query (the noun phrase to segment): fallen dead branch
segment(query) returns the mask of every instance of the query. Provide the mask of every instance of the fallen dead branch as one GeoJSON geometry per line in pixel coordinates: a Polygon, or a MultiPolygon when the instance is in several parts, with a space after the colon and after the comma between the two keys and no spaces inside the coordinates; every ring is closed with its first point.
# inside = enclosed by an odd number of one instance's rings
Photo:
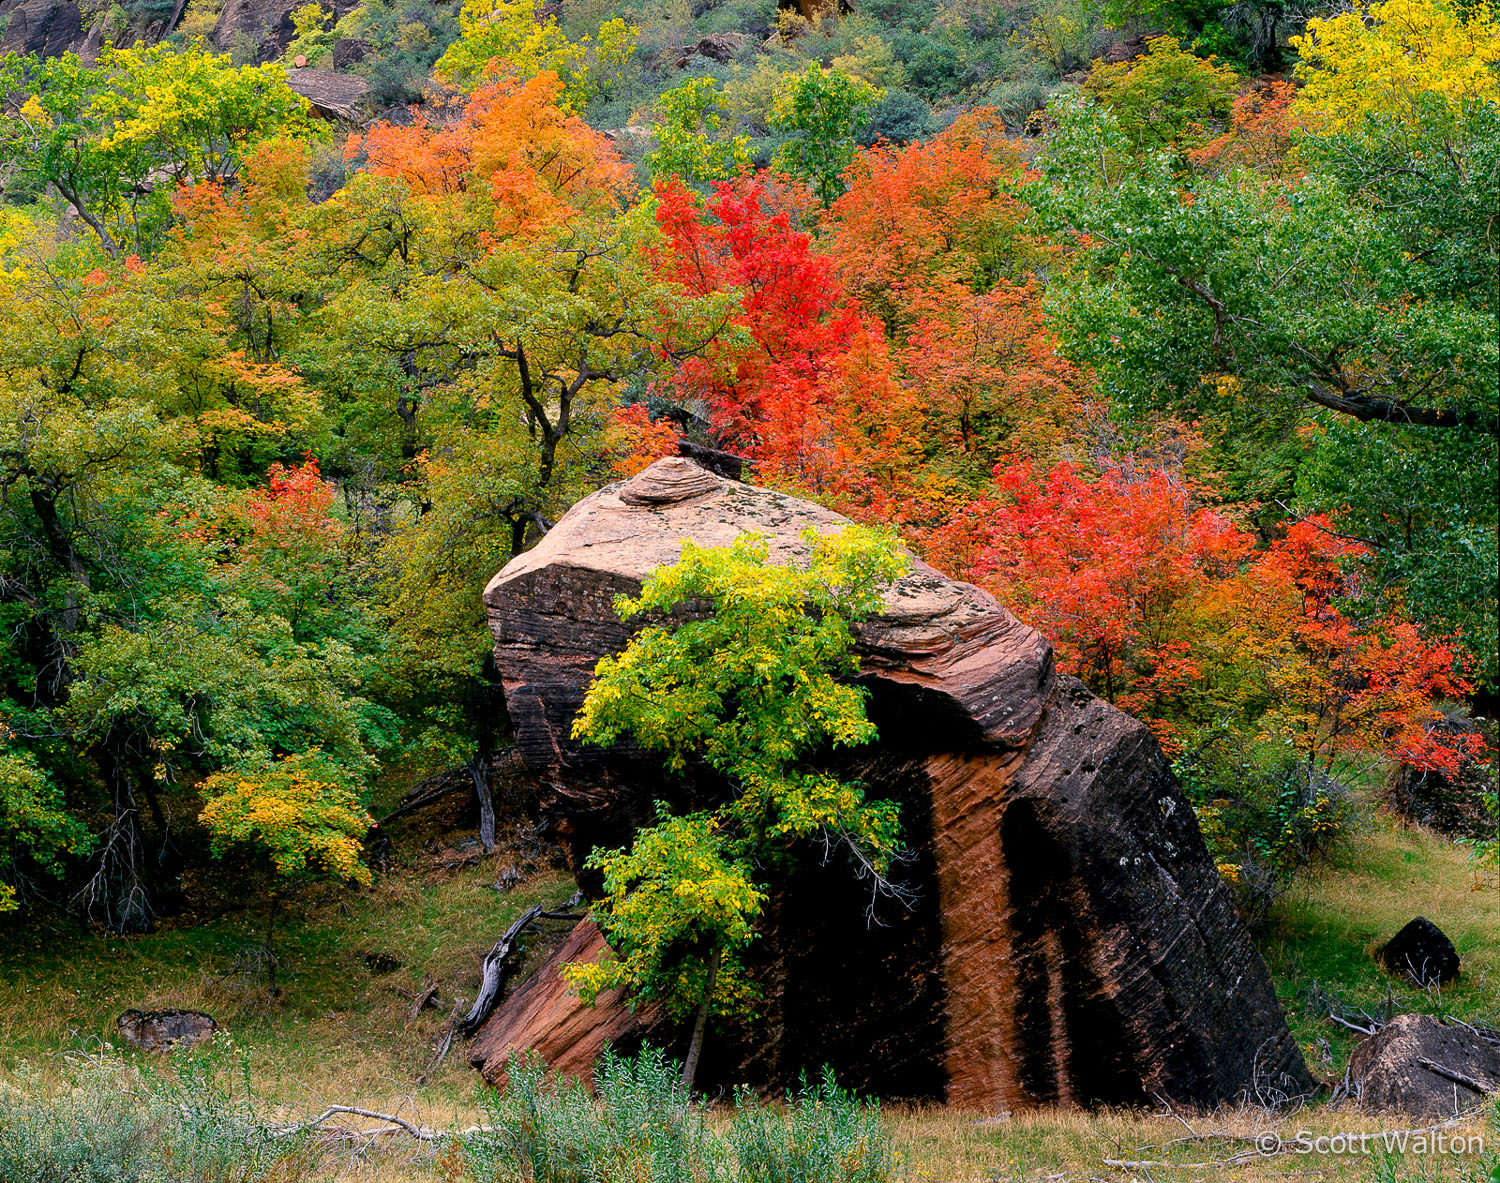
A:
{"type": "Polygon", "coordinates": [[[456,1024],[459,1009],[463,1000],[459,1000],[455,1005],[446,1024],[444,1033],[432,1059],[417,1078],[417,1085],[425,1084],[433,1076],[444,1061],[450,1049],[456,1033],[456,1024]]]}
{"type": "Polygon", "coordinates": [[[438,992],[438,986],[434,983],[429,983],[416,997],[406,1013],[406,1017],[408,1024],[416,1020],[428,1003],[434,1000],[438,992]]]}
{"type": "MultiPolygon", "coordinates": [[[[529,926],[541,919],[578,921],[584,918],[580,913],[547,911],[542,905],[535,905],[519,917],[484,957],[481,964],[481,983],[479,993],[468,1013],[453,1024],[460,1035],[472,1035],[486,1020],[498,1004],[506,979],[513,968],[512,961],[520,936],[529,926]]],[[[576,906],[576,895],[567,906],[576,906]]]]}
{"type": "Polygon", "coordinates": [[[317,1116],[306,1121],[280,1127],[273,1131],[276,1136],[285,1137],[316,1130],[335,1138],[373,1138],[401,1132],[421,1142],[435,1142],[444,1138],[469,1136],[474,1134],[491,1132],[490,1127],[472,1126],[461,1129],[442,1130],[418,1125],[399,1116],[354,1106],[330,1105],[317,1116]],[[358,1116],[386,1123],[379,1127],[359,1129],[334,1128],[323,1130],[323,1125],[331,1118],[340,1115],[358,1116]]]}
{"type": "Polygon", "coordinates": [[[1459,1071],[1425,1057],[1418,1057],[1418,1064],[1430,1071],[1483,1097],[1487,1096],[1496,1091],[1496,1085],[1480,1081],[1459,1071]]]}

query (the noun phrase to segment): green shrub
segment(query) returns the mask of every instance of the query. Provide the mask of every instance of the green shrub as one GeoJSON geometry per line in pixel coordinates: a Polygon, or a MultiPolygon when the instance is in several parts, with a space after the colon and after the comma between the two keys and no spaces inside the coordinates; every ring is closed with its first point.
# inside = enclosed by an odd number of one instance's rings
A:
{"type": "Polygon", "coordinates": [[[864,1103],[838,1087],[826,1066],[820,1081],[811,1085],[804,1076],[800,1091],[788,1097],[784,1111],[743,1094],[737,1098],[737,1111],[728,1135],[737,1168],[735,1183],[887,1183],[896,1177],[896,1159],[889,1136],[882,1123],[878,1105],[864,1103]]]}
{"type": "Polygon", "coordinates": [[[963,73],[963,63],[957,50],[950,44],[922,36],[910,40],[908,44],[898,46],[898,50],[909,52],[910,56],[906,56],[910,89],[930,101],[937,101],[953,94],[960,88],[960,78],[963,73]]]}
{"type": "Polygon", "coordinates": [[[1500,788],[1493,788],[1488,792],[1481,794],[1480,800],[1488,816],[1488,831],[1481,837],[1460,839],[1460,844],[1468,846],[1478,875],[1490,874],[1500,877],[1500,788]]]}
{"type": "Polygon", "coordinates": [[[24,1062],[9,1081],[0,1082],[0,1180],[30,1183],[263,1183],[276,1177],[312,1181],[307,1139],[297,1136],[279,1136],[258,1113],[242,1058],[236,1076],[228,1046],[177,1058],[165,1069],[135,1067],[106,1048],[97,1054],[64,1056],[60,1081],[48,1081],[24,1062]]]}
{"type": "Polygon", "coordinates": [[[838,1088],[827,1068],[817,1084],[806,1083],[782,1105],[763,1103],[747,1093],[737,1094],[733,1118],[723,1137],[709,1128],[706,1104],[687,1097],[679,1087],[679,1067],[660,1052],[646,1047],[636,1058],[623,1058],[607,1053],[596,1072],[594,1095],[578,1080],[552,1078],[535,1058],[513,1061],[506,1090],[485,1092],[480,1099],[486,1131],[460,1138],[458,1158],[477,1183],[614,1183],[618,1180],[648,1180],[652,1183],[890,1183],[896,1178],[896,1158],[879,1109],[838,1088]]]}
{"type": "Polygon", "coordinates": [[[897,146],[927,139],[939,129],[928,105],[904,90],[891,90],[871,107],[857,138],[859,145],[869,147],[881,141],[897,146]]]}
{"type": "Polygon", "coordinates": [[[1004,121],[1006,128],[1013,131],[1025,128],[1032,113],[1046,109],[1047,91],[1040,81],[1035,79],[1021,79],[999,83],[991,90],[986,99],[987,105],[993,106],[1004,121]]]}
{"type": "Polygon", "coordinates": [[[600,1183],[605,1180],[648,1179],[655,1183],[716,1183],[725,1179],[722,1144],[708,1128],[705,1105],[684,1095],[678,1087],[679,1069],[660,1052],[649,1048],[630,1060],[607,1052],[595,1074],[597,1097],[576,1079],[555,1080],[535,1058],[512,1061],[507,1088],[485,1092],[480,1099],[488,1131],[463,1139],[463,1161],[478,1183],[600,1183]]]}
{"type": "Polygon", "coordinates": [[[1230,888],[1241,914],[1254,926],[1264,922],[1296,870],[1327,854],[1347,836],[1352,810],[1348,787],[1277,746],[1239,743],[1231,735],[1214,735],[1174,763],[1174,771],[1194,806],[1206,844],[1230,888]]]}

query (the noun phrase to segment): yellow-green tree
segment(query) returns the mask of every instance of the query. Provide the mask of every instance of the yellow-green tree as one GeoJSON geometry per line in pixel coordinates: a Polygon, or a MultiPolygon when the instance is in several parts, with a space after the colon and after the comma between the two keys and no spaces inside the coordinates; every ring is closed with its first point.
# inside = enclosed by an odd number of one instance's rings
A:
{"type": "Polygon", "coordinates": [[[1410,124],[1417,123],[1425,109],[1419,100],[1426,95],[1440,96],[1455,109],[1468,102],[1500,103],[1500,27],[1488,3],[1463,4],[1440,0],[1387,0],[1325,18],[1310,19],[1305,34],[1291,39],[1301,58],[1295,71],[1303,83],[1295,107],[1305,115],[1320,117],[1335,131],[1357,129],[1370,115],[1392,117],[1410,124]]]}
{"type": "Polygon", "coordinates": [[[825,207],[845,191],[841,175],[855,157],[855,135],[866,110],[883,96],[885,92],[840,70],[826,68],[811,60],[801,72],[790,75],[780,86],[771,111],[770,128],[788,137],[775,156],[776,166],[810,184],[825,207]]]}
{"type": "Polygon", "coordinates": [[[306,138],[314,132],[307,102],[289,89],[280,66],[234,66],[227,55],[212,55],[197,46],[179,51],[164,45],[104,50],[96,65],[86,65],[73,53],[49,60],[10,54],[0,63],[5,118],[0,121],[0,164],[13,168],[23,183],[15,188],[44,196],[49,187],[62,197],[111,255],[153,251],[171,217],[171,197],[179,185],[233,179],[247,149],[256,142],[282,135],[306,138]]]}
{"type": "Polygon", "coordinates": [[[644,158],[654,176],[661,178],[676,175],[691,183],[703,183],[736,175],[749,167],[748,137],[744,135],[727,136],[723,124],[728,101],[715,79],[700,76],[660,95],[655,106],[656,121],[652,124],[658,147],[644,158]]]}
{"type": "Polygon", "coordinates": [[[1234,71],[1182,49],[1176,37],[1161,36],[1150,39],[1148,54],[1129,62],[1113,63],[1097,60],[1084,84],[1084,90],[1115,113],[1119,127],[1137,153],[1167,150],[1180,154],[1204,141],[1210,122],[1228,116],[1238,80],[1234,71]]]}
{"type": "Polygon", "coordinates": [[[452,83],[469,89],[481,82],[494,64],[512,71],[524,81],[547,71],[564,80],[564,105],[573,111],[582,108],[597,92],[619,81],[622,69],[632,54],[639,30],[617,17],[602,22],[595,35],[570,42],[553,15],[541,13],[537,0],[464,0],[459,17],[461,35],[437,61],[433,72],[452,83]]]}
{"type": "Polygon", "coordinates": [[[25,750],[11,746],[12,731],[0,722],[0,914],[17,908],[17,885],[23,883],[29,868],[54,876],[62,872],[62,859],[67,855],[84,853],[91,845],[88,829],[67,811],[61,792],[48,775],[25,750]]]}
{"type": "Polygon", "coordinates": [[[362,839],[372,823],[357,792],[339,767],[315,749],[274,759],[266,756],[209,776],[200,788],[205,802],[200,818],[211,837],[213,855],[218,858],[234,847],[248,848],[268,857],[274,881],[268,896],[265,944],[268,953],[269,987],[274,994],[276,961],[272,947],[273,926],[284,887],[317,878],[368,884],[372,877],[360,857],[362,839]]]}
{"type": "Polygon", "coordinates": [[[865,714],[866,691],[846,679],[857,671],[852,624],[880,610],[883,589],[906,568],[904,552],[888,537],[852,526],[834,535],[804,534],[807,556],[801,564],[773,564],[765,537],[747,533],[727,547],[702,547],[685,541],[680,561],[653,572],[638,597],[616,602],[622,620],[668,614],[685,603],[706,605],[711,612],[673,628],[643,628],[619,656],[602,658],[573,730],[575,738],[606,745],[629,733],[644,750],[661,753],[667,770],[680,773],[690,758],[699,758],[732,785],[732,798],[715,809],[675,818],[662,805],[659,823],[638,833],[631,849],[593,851],[588,864],[604,873],[605,894],[591,909],[617,954],[599,963],[570,965],[564,971],[587,999],[607,988],[623,988],[694,1021],[682,1080],[691,1089],[710,1012],[734,1011],[749,1000],[739,955],[752,938],[765,895],[756,874],[791,857],[798,842],[820,836],[851,851],[859,872],[884,885],[901,838],[895,804],[866,799],[861,787],[808,764],[817,747],[854,747],[873,741],[876,730],[865,714]]]}

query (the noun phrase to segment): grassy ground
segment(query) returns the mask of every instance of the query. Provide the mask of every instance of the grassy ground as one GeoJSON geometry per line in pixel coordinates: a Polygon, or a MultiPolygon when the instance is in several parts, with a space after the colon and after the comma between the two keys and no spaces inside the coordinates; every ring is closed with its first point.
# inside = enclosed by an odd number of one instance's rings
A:
{"type": "MultiPolygon", "coordinates": [[[[511,892],[494,891],[495,863],[462,865],[468,850],[410,837],[392,872],[367,891],[307,895],[282,920],[279,939],[285,992],[273,1003],[259,980],[231,972],[241,951],[259,940],[262,920],[253,909],[127,939],[103,937],[56,918],[0,930],[0,1074],[26,1058],[46,1071],[59,1052],[113,1039],[115,1017],[125,1008],[193,1007],[214,1012],[249,1053],[257,1085],[287,1116],[313,1113],[327,1102],[353,1103],[439,1125],[474,1116],[474,1077],[459,1046],[429,1081],[418,1083],[452,1005],[475,990],[477,960],[514,917],[535,902],[558,904],[572,892],[571,879],[555,871],[536,872],[511,892]],[[409,1018],[412,999],[428,984],[436,984],[442,1005],[409,1018]]],[[[1261,943],[1312,1070],[1331,1081],[1340,1078],[1355,1037],[1326,1018],[1327,1008],[1418,1010],[1500,1022],[1500,885],[1478,886],[1463,851],[1436,836],[1373,818],[1331,862],[1306,874],[1283,902],[1278,922],[1261,943]],[[1372,964],[1372,949],[1417,913],[1428,916],[1453,937],[1465,964],[1461,981],[1441,994],[1402,989],[1372,964]]],[[[1099,1178],[1243,1180],[1312,1176],[1329,1179],[1480,1179],[1473,1158],[1311,1156],[1292,1153],[1258,1159],[1249,1140],[1272,1130],[1281,1137],[1381,1129],[1381,1120],[1315,1103],[1296,1113],[1268,1114],[1248,1109],[1214,1114],[1032,1112],[1001,1119],[946,1110],[893,1110],[888,1115],[912,1180],[986,1181],[1099,1178]],[[1251,1157],[1222,1166],[1106,1166],[1106,1160],[1221,1164],[1249,1152],[1251,1157]]],[[[375,1158],[350,1158],[347,1177],[386,1183],[431,1177],[425,1159],[406,1146],[375,1158]]],[[[1500,1144],[1500,1112],[1449,1132],[1486,1134],[1493,1149],[1500,1144]]]]}
{"type": "Polygon", "coordinates": [[[1477,877],[1465,849],[1427,831],[1397,826],[1373,817],[1329,863],[1304,872],[1282,904],[1277,924],[1260,942],[1295,1033],[1314,1072],[1331,1079],[1341,1078],[1357,1035],[1327,1019],[1330,1005],[1377,1016],[1416,1011],[1500,1026],[1500,884],[1477,877]],[[1371,954],[1388,938],[1418,914],[1430,919],[1452,939],[1464,964],[1459,980],[1443,990],[1424,991],[1397,981],[1378,968],[1371,954]]]}
{"type": "Polygon", "coordinates": [[[324,1102],[355,1103],[385,1110],[419,1104],[427,1118],[441,1122],[455,1111],[470,1112],[475,1076],[458,1045],[429,1081],[417,1086],[456,1000],[473,998],[480,957],[515,918],[534,903],[562,904],[575,890],[570,875],[544,870],[505,893],[494,891],[495,864],[443,868],[470,852],[442,848],[433,855],[415,852],[399,872],[381,877],[373,888],[346,893],[312,892],[287,905],[273,941],[282,965],[279,998],[270,1000],[263,977],[232,972],[243,951],[260,942],[265,922],[257,909],[186,927],[169,923],[142,937],[116,938],[86,932],[67,919],[42,920],[0,938],[0,1071],[23,1057],[42,1067],[58,1050],[95,1048],[116,1039],[115,1020],[123,1009],[197,1008],[213,1014],[251,1054],[260,1090],[290,1111],[314,1110],[324,1102]],[[437,1003],[410,1017],[412,1003],[427,984],[438,985],[437,1003]]]}

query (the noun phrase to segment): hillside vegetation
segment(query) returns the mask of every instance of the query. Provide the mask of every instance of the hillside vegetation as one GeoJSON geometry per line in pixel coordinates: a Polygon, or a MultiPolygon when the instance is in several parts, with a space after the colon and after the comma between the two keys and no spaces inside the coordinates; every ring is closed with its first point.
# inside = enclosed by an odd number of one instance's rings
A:
{"type": "MultiPolygon", "coordinates": [[[[687,448],[740,456],[751,478],[854,519],[816,579],[741,553],[687,555],[666,586],[720,606],[719,622],[602,669],[581,738],[641,740],[671,770],[701,756],[732,785],[731,805],[672,818],[591,862],[611,894],[592,903],[621,958],[578,986],[670,999],[685,1023],[752,1007],[734,960],[762,931],[763,873],[790,840],[842,843],[865,873],[900,879],[896,808],[802,765],[816,746],[880,742],[849,677],[849,630],[911,553],[991,593],[1053,642],[1058,669],[1150,724],[1194,808],[1208,851],[1269,963],[1310,1067],[1338,1082],[1360,1017],[1413,1009],[1500,1022],[1500,810],[1495,775],[1500,481],[1500,16],[1473,0],[886,2],[794,7],[678,0],[378,0],[292,8],[268,40],[225,35],[212,0],[88,10],[101,52],[0,60],[0,693],[0,1073],[62,1090],[64,1049],[94,1054],[126,1006],[200,1006],[228,1025],[277,1121],[353,1099],[386,1113],[418,1096],[428,1125],[476,1117],[460,1046],[417,1087],[450,1013],[411,1005],[432,984],[446,1008],[476,990],[477,958],[524,907],[573,894],[536,839],[506,863],[530,820],[496,773],[512,740],[480,592],[584,495],[687,448]],[[1439,922],[1465,958],[1460,982],[1429,995],[1382,973],[1372,950],[1418,913],[1439,922]],[[628,695],[687,667],[803,686],[795,701],[628,695]],[[448,770],[468,811],[420,832],[372,824],[416,781],[448,770]],[[329,122],[288,84],[289,72],[337,67],[371,84],[366,118],[329,122]],[[732,613],[745,586],[783,616],[732,613]]],[[[1098,1172],[1178,1122],[1139,1114],[1014,1116],[886,1113],[907,1171],[936,1178],[1098,1172]]],[[[395,1171],[479,1172],[421,1145],[395,1171]]],[[[846,1097],[831,1105],[857,1141],[867,1113],[846,1097]]],[[[723,1137],[771,1137],[749,1107],[723,1137]]],[[[1266,1117],[1248,1112],[1211,1119],[1239,1135],[1266,1117]]]]}

